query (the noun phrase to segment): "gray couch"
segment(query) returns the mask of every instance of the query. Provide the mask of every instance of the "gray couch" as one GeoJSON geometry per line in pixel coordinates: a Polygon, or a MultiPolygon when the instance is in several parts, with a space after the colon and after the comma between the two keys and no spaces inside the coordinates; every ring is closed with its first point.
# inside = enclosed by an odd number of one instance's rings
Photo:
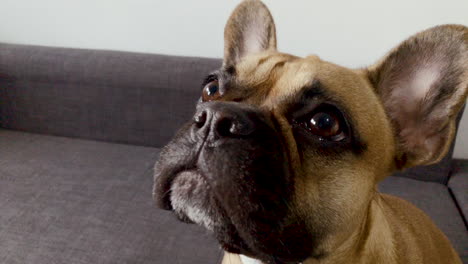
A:
{"type": "MultiPolygon", "coordinates": [[[[36,264],[65,263],[69,264],[112,263],[208,264],[221,262],[222,252],[212,237],[200,227],[179,223],[171,213],[155,209],[152,199],[152,168],[160,149],[171,137],[178,127],[191,117],[195,103],[200,94],[200,83],[204,75],[220,66],[220,59],[195,58],[92,50],[83,50],[0,44],[0,263],[36,264]]],[[[388,178],[379,185],[381,191],[405,198],[426,212],[446,234],[464,260],[468,263],[468,239],[466,225],[468,213],[468,161],[453,160],[451,151],[440,164],[413,169],[388,178]]]]}

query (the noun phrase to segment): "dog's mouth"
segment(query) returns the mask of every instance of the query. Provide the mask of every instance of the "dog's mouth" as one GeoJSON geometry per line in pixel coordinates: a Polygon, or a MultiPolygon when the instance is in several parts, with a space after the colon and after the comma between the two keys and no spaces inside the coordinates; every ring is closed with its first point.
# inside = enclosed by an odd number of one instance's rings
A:
{"type": "Polygon", "coordinates": [[[258,186],[250,186],[248,190],[234,183],[227,185],[213,179],[213,175],[195,166],[188,168],[180,169],[169,176],[159,175],[166,178],[165,183],[160,183],[166,186],[165,190],[157,194],[156,200],[165,205],[164,209],[172,210],[179,220],[188,223],[194,223],[202,226],[213,233],[224,250],[233,253],[241,254],[260,259],[269,263],[296,263],[304,259],[304,254],[288,254],[289,249],[277,250],[289,244],[293,246],[297,242],[289,242],[291,238],[301,239],[305,225],[298,221],[288,224],[286,218],[287,212],[285,207],[277,203],[284,196],[274,196],[267,190],[258,189],[258,186]],[[289,256],[280,256],[285,253],[289,256]]]}
{"type": "Polygon", "coordinates": [[[218,198],[214,194],[207,178],[197,167],[192,167],[178,172],[168,179],[167,189],[159,199],[161,199],[165,209],[172,210],[180,221],[191,224],[197,224],[202,226],[213,233],[220,243],[224,250],[234,253],[239,253],[251,255],[253,251],[249,247],[245,241],[240,237],[239,233],[226,212],[218,198]]]}
{"type": "Polygon", "coordinates": [[[194,168],[183,170],[175,174],[170,180],[171,182],[168,189],[164,192],[163,203],[168,206],[166,209],[172,210],[181,221],[188,223],[194,223],[203,226],[209,230],[214,231],[215,224],[220,221],[215,221],[217,214],[214,209],[215,199],[212,195],[211,188],[206,178],[198,168],[194,167],[194,168]]]}
{"type": "MultiPolygon", "coordinates": [[[[166,178],[165,182],[161,181],[160,180],[161,190],[154,193],[155,199],[157,202],[158,207],[167,210],[174,210],[174,206],[172,201],[173,191],[174,193],[173,186],[175,181],[179,176],[186,181],[189,181],[190,179],[197,180],[197,179],[201,180],[203,179],[200,173],[197,168],[193,167],[194,168],[183,169],[177,170],[174,174],[170,175],[166,178]]],[[[163,177],[162,175],[158,177],[163,177]]]]}
{"type": "Polygon", "coordinates": [[[293,216],[289,202],[294,191],[282,140],[276,130],[266,125],[261,125],[258,132],[247,138],[226,138],[215,146],[205,143],[204,139],[194,140],[191,133],[193,126],[184,127],[173,140],[163,150],[155,167],[154,197],[159,207],[168,210],[172,210],[181,221],[202,225],[212,232],[225,250],[229,252],[242,254],[273,263],[296,263],[303,260],[309,252],[296,246],[304,240],[305,224],[293,216]]]}

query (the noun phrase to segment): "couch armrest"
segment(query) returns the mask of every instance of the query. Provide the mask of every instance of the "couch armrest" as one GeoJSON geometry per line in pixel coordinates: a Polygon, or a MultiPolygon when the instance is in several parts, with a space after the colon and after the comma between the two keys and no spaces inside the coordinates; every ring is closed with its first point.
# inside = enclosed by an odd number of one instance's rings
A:
{"type": "Polygon", "coordinates": [[[454,159],[452,165],[452,172],[449,180],[448,185],[463,215],[465,222],[468,218],[468,165],[468,159],[454,159]]]}

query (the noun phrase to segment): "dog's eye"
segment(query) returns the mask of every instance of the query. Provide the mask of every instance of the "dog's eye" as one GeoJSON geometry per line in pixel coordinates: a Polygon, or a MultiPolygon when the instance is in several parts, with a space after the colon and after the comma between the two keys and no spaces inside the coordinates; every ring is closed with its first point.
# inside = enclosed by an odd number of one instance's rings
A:
{"type": "Polygon", "coordinates": [[[334,141],[338,141],[342,140],[345,136],[344,132],[346,127],[342,118],[340,114],[330,109],[321,109],[323,110],[316,111],[301,121],[301,125],[309,131],[321,139],[326,139],[334,141]]]}
{"type": "Polygon", "coordinates": [[[219,84],[218,80],[212,80],[204,86],[202,93],[202,99],[204,102],[209,101],[215,100],[219,98],[220,98],[219,84]]]}
{"type": "Polygon", "coordinates": [[[340,127],[339,120],[334,114],[325,112],[320,112],[313,115],[309,122],[310,122],[309,127],[312,133],[313,133],[320,136],[327,137],[331,137],[336,135],[341,131],[340,127]]]}

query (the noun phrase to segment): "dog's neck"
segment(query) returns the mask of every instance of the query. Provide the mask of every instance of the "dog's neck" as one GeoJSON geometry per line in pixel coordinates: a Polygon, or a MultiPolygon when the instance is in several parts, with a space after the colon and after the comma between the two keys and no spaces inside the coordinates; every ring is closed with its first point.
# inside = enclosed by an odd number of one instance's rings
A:
{"type": "Polygon", "coordinates": [[[326,258],[320,259],[310,258],[304,261],[302,264],[319,264],[372,263],[376,256],[375,252],[379,252],[381,254],[376,258],[387,262],[378,262],[381,263],[395,263],[393,256],[394,247],[392,234],[382,210],[383,203],[381,193],[375,193],[375,195],[370,202],[369,207],[361,224],[348,238],[330,253],[326,258]],[[388,238],[378,243],[372,243],[380,240],[376,237],[383,237],[388,238]],[[373,259],[368,259],[371,255],[373,259]]]}
{"type": "Polygon", "coordinates": [[[383,206],[386,206],[380,193],[376,193],[369,206],[366,216],[358,229],[346,240],[336,248],[326,258],[320,259],[307,259],[302,264],[329,264],[362,263],[375,263],[375,259],[384,260],[377,263],[396,263],[394,256],[395,246],[393,242],[393,237],[392,232],[388,224],[385,214],[382,209],[383,206]],[[373,243],[376,241],[381,241],[378,243],[373,243]],[[382,240],[382,237],[387,238],[382,240]]]}
{"type": "MultiPolygon", "coordinates": [[[[364,263],[369,262],[368,256],[372,256],[376,257],[375,254],[359,254],[359,252],[379,252],[382,254],[377,258],[388,260],[386,263],[394,263],[393,255],[394,251],[393,238],[382,209],[384,205],[380,194],[376,193],[374,199],[372,199],[367,215],[363,220],[361,227],[339,246],[333,250],[333,253],[329,254],[327,258],[319,259],[310,258],[298,264],[319,264],[354,263],[364,263]],[[377,244],[372,242],[379,240],[375,237],[384,237],[388,238],[377,244]],[[357,241],[364,241],[364,243],[360,243],[357,241]]],[[[231,258],[226,264],[234,263],[249,264],[265,264],[259,260],[242,255],[238,255],[238,260],[233,262],[231,258]]]]}

